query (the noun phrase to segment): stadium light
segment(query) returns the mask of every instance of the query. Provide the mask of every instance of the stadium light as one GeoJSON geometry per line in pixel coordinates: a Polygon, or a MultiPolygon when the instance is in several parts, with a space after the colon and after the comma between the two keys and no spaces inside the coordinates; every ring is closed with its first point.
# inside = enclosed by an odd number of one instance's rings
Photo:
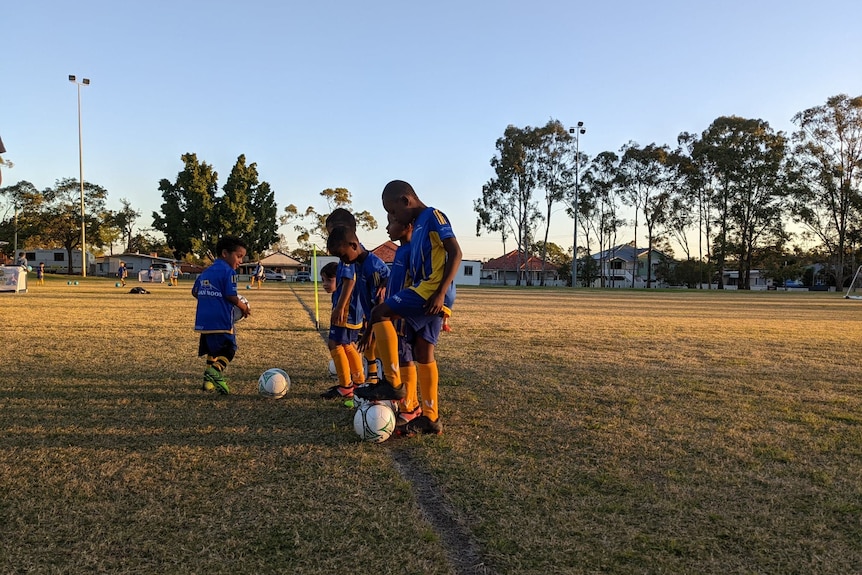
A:
{"type": "Polygon", "coordinates": [[[85,219],[84,182],[83,171],[82,148],[81,100],[81,86],[90,84],[89,78],[83,78],[81,82],[78,82],[75,75],[69,75],[68,80],[77,85],[78,127],[80,192],[81,212],[81,253],[82,265],[81,276],[86,278],[86,268],[87,264],[86,257],[85,219]]]}
{"type": "Polygon", "coordinates": [[[586,132],[583,121],[579,121],[576,127],[569,129],[569,133],[574,135],[576,143],[576,173],[575,171],[576,178],[574,194],[574,225],[572,275],[572,288],[576,288],[577,278],[577,223],[579,200],[579,136],[586,132]]]}

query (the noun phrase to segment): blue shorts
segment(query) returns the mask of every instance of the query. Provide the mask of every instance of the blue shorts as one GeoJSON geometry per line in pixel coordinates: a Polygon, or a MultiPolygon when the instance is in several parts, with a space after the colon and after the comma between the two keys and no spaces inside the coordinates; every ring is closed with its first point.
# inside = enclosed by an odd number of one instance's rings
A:
{"type": "Polygon", "coordinates": [[[347,345],[358,341],[359,335],[359,329],[353,329],[342,326],[330,326],[328,339],[340,345],[347,345]]]}
{"type": "Polygon", "coordinates": [[[200,334],[198,356],[208,355],[214,357],[224,356],[230,361],[232,361],[238,348],[235,334],[223,333],[217,333],[213,334],[200,334]]]}
{"type": "Polygon", "coordinates": [[[414,361],[412,340],[408,341],[406,331],[410,332],[413,337],[412,330],[406,322],[401,319],[397,319],[394,323],[398,337],[398,353],[399,365],[404,366],[414,361]]]}
{"type": "Polygon", "coordinates": [[[424,308],[426,301],[413,290],[407,289],[395,294],[385,300],[386,305],[392,310],[393,314],[399,316],[404,322],[403,328],[407,341],[412,344],[416,342],[416,337],[420,337],[429,343],[436,345],[442,328],[442,315],[428,315],[424,308]]]}

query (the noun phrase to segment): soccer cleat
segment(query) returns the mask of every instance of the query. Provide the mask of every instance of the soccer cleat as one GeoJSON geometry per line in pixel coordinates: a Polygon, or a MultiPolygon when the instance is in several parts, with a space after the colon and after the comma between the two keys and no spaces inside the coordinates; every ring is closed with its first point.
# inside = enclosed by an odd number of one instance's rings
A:
{"type": "Polygon", "coordinates": [[[396,426],[400,427],[405,425],[422,415],[422,411],[421,406],[417,406],[414,410],[410,411],[402,411],[398,413],[396,422],[396,426]]]}
{"type": "Polygon", "coordinates": [[[442,424],[439,418],[435,421],[431,421],[427,416],[421,415],[402,426],[396,427],[396,434],[402,437],[411,437],[418,434],[429,434],[440,435],[443,431],[442,424]]]}
{"type": "Polygon", "coordinates": [[[334,385],[320,394],[320,397],[327,399],[349,399],[354,397],[354,392],[355,386],[352,385],[345,387],[338,385],[334,385]]]}
{"type": "Polygon", "coordinates": [[[205,380],[204,386],[205,388],[208,381],[219,394],[229,394],[230,390],[227,381],[221,372],[209,365],[205,372],[204,378],[205,380]]]}
{"type": "Polygon", "coordinates": [[[361,388],[356,390],[356,396],[363,399],[376,401],[383,400],[402,400],[406,395],[406,390],[403,384],[396,389],[387,379],[382,378],[378,384],[361,388]]]}

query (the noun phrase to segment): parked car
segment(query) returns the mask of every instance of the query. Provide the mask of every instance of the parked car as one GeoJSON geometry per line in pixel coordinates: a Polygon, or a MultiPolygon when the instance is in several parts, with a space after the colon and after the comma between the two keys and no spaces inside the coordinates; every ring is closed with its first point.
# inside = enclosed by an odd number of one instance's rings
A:
{"type": "Polygon", "coordinates": [[[295,274],[294,279],[295,282],[311,282],[311,277],[310,272],[304,271],[300,271],[295,274]]]}
{"type": "Polygon", "coordinates": [[[269,270],[265,270],[264,277],[266,281],[286,281],[286,276],[282,273],[269,270]]]}

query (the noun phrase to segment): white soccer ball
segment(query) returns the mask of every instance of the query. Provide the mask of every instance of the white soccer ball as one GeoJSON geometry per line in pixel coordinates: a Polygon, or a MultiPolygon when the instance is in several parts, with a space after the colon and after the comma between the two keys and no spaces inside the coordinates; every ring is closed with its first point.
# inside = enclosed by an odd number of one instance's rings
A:
{"type": "Polygon", "coordinates": [[[272,368],[267,370],[259,377],[258,384],[258,388],[259,394],[267,398],[278,399],[283,397],[290,388],[291,383],[288,375],[285,371],[278,368],[272,368]]]}
{"type": "Polygon", "coordinates": [[[396,420],[394,412],[384,403],[364,403],[356,409],[354,417],[354,429],[357,434],[364,441],[375,443],[380,443],[385,441],[390,437],[394,430],[396,425],[396,420]]]}
{"type": "Polygon", "coordinates": [[[328,366],[329,375],[333,378],[337,378],[337,371],[335,363],[333,359],[330,359],[328,366]]]}
{"type": "MultiPolygon", "coordinates": [[[[238,306],[234,306],[233,311],[233,317],[234,323],[238,322],[244,319],[242,311],[238,306]]],[[[247,299],[243,296],[239,294],[238,298],[241,302],[245,303],[250,309],[250,305],[247,299]]]]}

